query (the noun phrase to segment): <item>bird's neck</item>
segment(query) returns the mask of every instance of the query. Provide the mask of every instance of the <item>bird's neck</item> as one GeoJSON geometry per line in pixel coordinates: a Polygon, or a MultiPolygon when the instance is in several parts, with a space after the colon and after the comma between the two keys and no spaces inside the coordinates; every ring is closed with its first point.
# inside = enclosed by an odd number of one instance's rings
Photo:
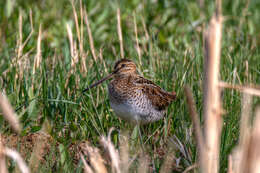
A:
{"type": "Polygon", "coordinates": [[[119,80],[122,79],[131,77],[135,77],[139,75],[136,73],[119,73],[121,74],[116,74],[114,78],[119,80]]]}

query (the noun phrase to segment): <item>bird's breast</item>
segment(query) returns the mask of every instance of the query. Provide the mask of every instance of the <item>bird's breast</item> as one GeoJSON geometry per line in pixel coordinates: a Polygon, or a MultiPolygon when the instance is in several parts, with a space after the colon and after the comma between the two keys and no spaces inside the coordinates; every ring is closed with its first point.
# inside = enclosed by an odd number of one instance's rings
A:
{"type": "Polygon", "coordinates": [[[154,108],[150,101],[147,97],[142,91],[137,89],[130,91],[128,91],[132,88],[128,88],[127,92],[123,91],[122,91],[112,84],[110,83],[108,87],[109,93],[109,99],[111,107],[114,111],[117,116],[123,119],[128,121],[135,122],[146,123],[158,120],[162,118],[165,112],[166,111],[159,111],[155,109],[154,108]]]}

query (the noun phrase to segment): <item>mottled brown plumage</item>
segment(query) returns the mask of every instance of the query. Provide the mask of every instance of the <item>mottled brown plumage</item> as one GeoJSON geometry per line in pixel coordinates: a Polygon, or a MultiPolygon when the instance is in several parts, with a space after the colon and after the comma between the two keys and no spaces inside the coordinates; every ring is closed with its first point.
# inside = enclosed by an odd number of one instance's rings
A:
{"type": "Polygon", "coordinates": [[[90,86],[90,87],[84,90],[85,91],[93,87],[110,78],[113,78],[108,87],[109,91],[109,96],[110,104],[117,116],[126,120],[133,122],[142,124],[156,121],[160,119],[164,116],[166,109],[176,96],[175,92],[169,92],[165,91],[157,85],[151,81],[144,78],[138,74],[136,70],[136,66],[133,61],[126,59],[122,59],[117,61],[114,67],[114,71],[107,77],[90,86]]]}

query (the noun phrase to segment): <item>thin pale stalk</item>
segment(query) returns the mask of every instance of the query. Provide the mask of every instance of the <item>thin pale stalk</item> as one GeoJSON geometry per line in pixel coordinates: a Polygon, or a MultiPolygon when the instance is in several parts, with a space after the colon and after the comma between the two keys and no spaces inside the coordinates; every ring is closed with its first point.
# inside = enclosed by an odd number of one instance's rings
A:
{"type": "Polygon", "coordinates": [[[139,64],[142,65],[141,58],[141,51],[139,46],[138,33],[136,21],[136,16],[134,13],[134,28],[135,32],[136,46],[137,51],[139,60],[139,64]]]}
{"type": "Polygon", "coordinates": [[[220,83],[219,81],[219,87],[223,88],[234,89],[240,91],[240,92],[252,95],[259,96],[260,98],[260,87],[258,86],[247,86],[239,85],[229,84],[225,82],[221,81],[220,83]]]}
{"type": "Polygon", "coordinates": [[[6,162],[5,156],[4,153],[4,147],[2,143],[2,138],[0,133],[0,173],[7,173],[6,162]]]}
{"type": "Polygon", "coordinates": [[[37,42],[37,52],[35,57],[34,60],[33,74],[35,74],[36,70],[40,65],[42,55],[41,52],[41,44],[42,34],[41,27],[42,25],[40,24],[38,37],[37,42]]]}
{"type": "Polygon", "coordinates": [[[22,173],[30,173],[30,171],[28,167],[23,159],[18,152],[12,149],[5,147],[4,150],[4,154],[9,157],[13,159],[17,163],[19,168],[22,173]]]}
{"type": "Polygon", "coordinates": [[[82,46],[81,41],[80,32],[78,18],[75,6],[74,0],[71,0],[72,7],[73,11],[75,24],[76,28],[77,36],[80,47],[80,51],[82,51],[82,49],[81,44],[82,46]]]}
{"type": "Polygon", "coordinates": [[[220,95],[219,80],[220,53],[221,49],[222,24],[221,9],[221,1],[216,1],[217,7],[215,15],[211,19],[210,23],[205,35],[205,53],[204,76],[204,85],[203,89],[204,97],[203,101],[204,106],[204,110],[203,114],[205,118],[205,145],[207,149],[204,160],[205,161],[202,168],[202,172],[206,173],[210,172],[213,173],[217,173],[219,170],[219,158],[220,138],[222,126],[221,107],[220,95]]]}
{"type": "Polygon", "coordinates": [[[124,58],[124,53],[123,40],[121,26],[121,19],[120,14],[120,10],[118,7],[117,12],[117,28],[118,34],[120,45],[120,50],[121,58],[124,58]]]}
{"type": "Polygon", "coordinates": [[[190,114],[189,114],[191,118],[194,128],[195,132],[199,154],[200,167],[203,167],[203,165],[205,162],[205,147],[202,131],[200,127],[200,123],[197,112],[194,100],[190,88],[186,87],[184,89],[187,101],[190,114]]]}
{"type": "Polygon", "coordinates": [[[3,116],[8,122],[11,126],[14,131],[18,133],[21,131],[21,127],[18,119],[13,109],[12,108],[12,107],[6,97],[1,93],[0,94],[0,107],[2,111],[3,115],[3,116]]]}
{"type": "Polygon", "coordinates": [[[80,156],[84,166],[84,172],[87,173],[94,173],[90,166],[89,166],[81,153],[80,152],[80,156]]]}
{"type": "Polygon", "coordinates": [[[87,27],[87,30],[89,38],[89,42],[91,50],[92,55],[95,61],[96,63],[97,61],[97,57],[95,51],[94,43],[91,30],[90,27],[88,17],[88,15],[85,8],[84,13],[85,19],[85,23],[87,27]]]}

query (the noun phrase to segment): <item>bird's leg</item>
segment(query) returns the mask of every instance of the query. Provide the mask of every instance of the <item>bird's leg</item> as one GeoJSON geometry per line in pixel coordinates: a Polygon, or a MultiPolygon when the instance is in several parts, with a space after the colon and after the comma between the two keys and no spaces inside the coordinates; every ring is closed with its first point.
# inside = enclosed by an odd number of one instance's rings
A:
{"type": "Polygon", "coordinates": [[[140,139],[140,141],[143,153],[144,153],[145,149],[144,151],[144,145],[141,133],[140,126],[138,123],[138,128],[140,139]]]}
{"type": "Polygon", "coordinates": [[[137,126],[140,139],[140,141],[143,154],[145,150],[144,149],[144,145],[141,132],[140,125],[140,123],[137,119],[137,126]]]}

